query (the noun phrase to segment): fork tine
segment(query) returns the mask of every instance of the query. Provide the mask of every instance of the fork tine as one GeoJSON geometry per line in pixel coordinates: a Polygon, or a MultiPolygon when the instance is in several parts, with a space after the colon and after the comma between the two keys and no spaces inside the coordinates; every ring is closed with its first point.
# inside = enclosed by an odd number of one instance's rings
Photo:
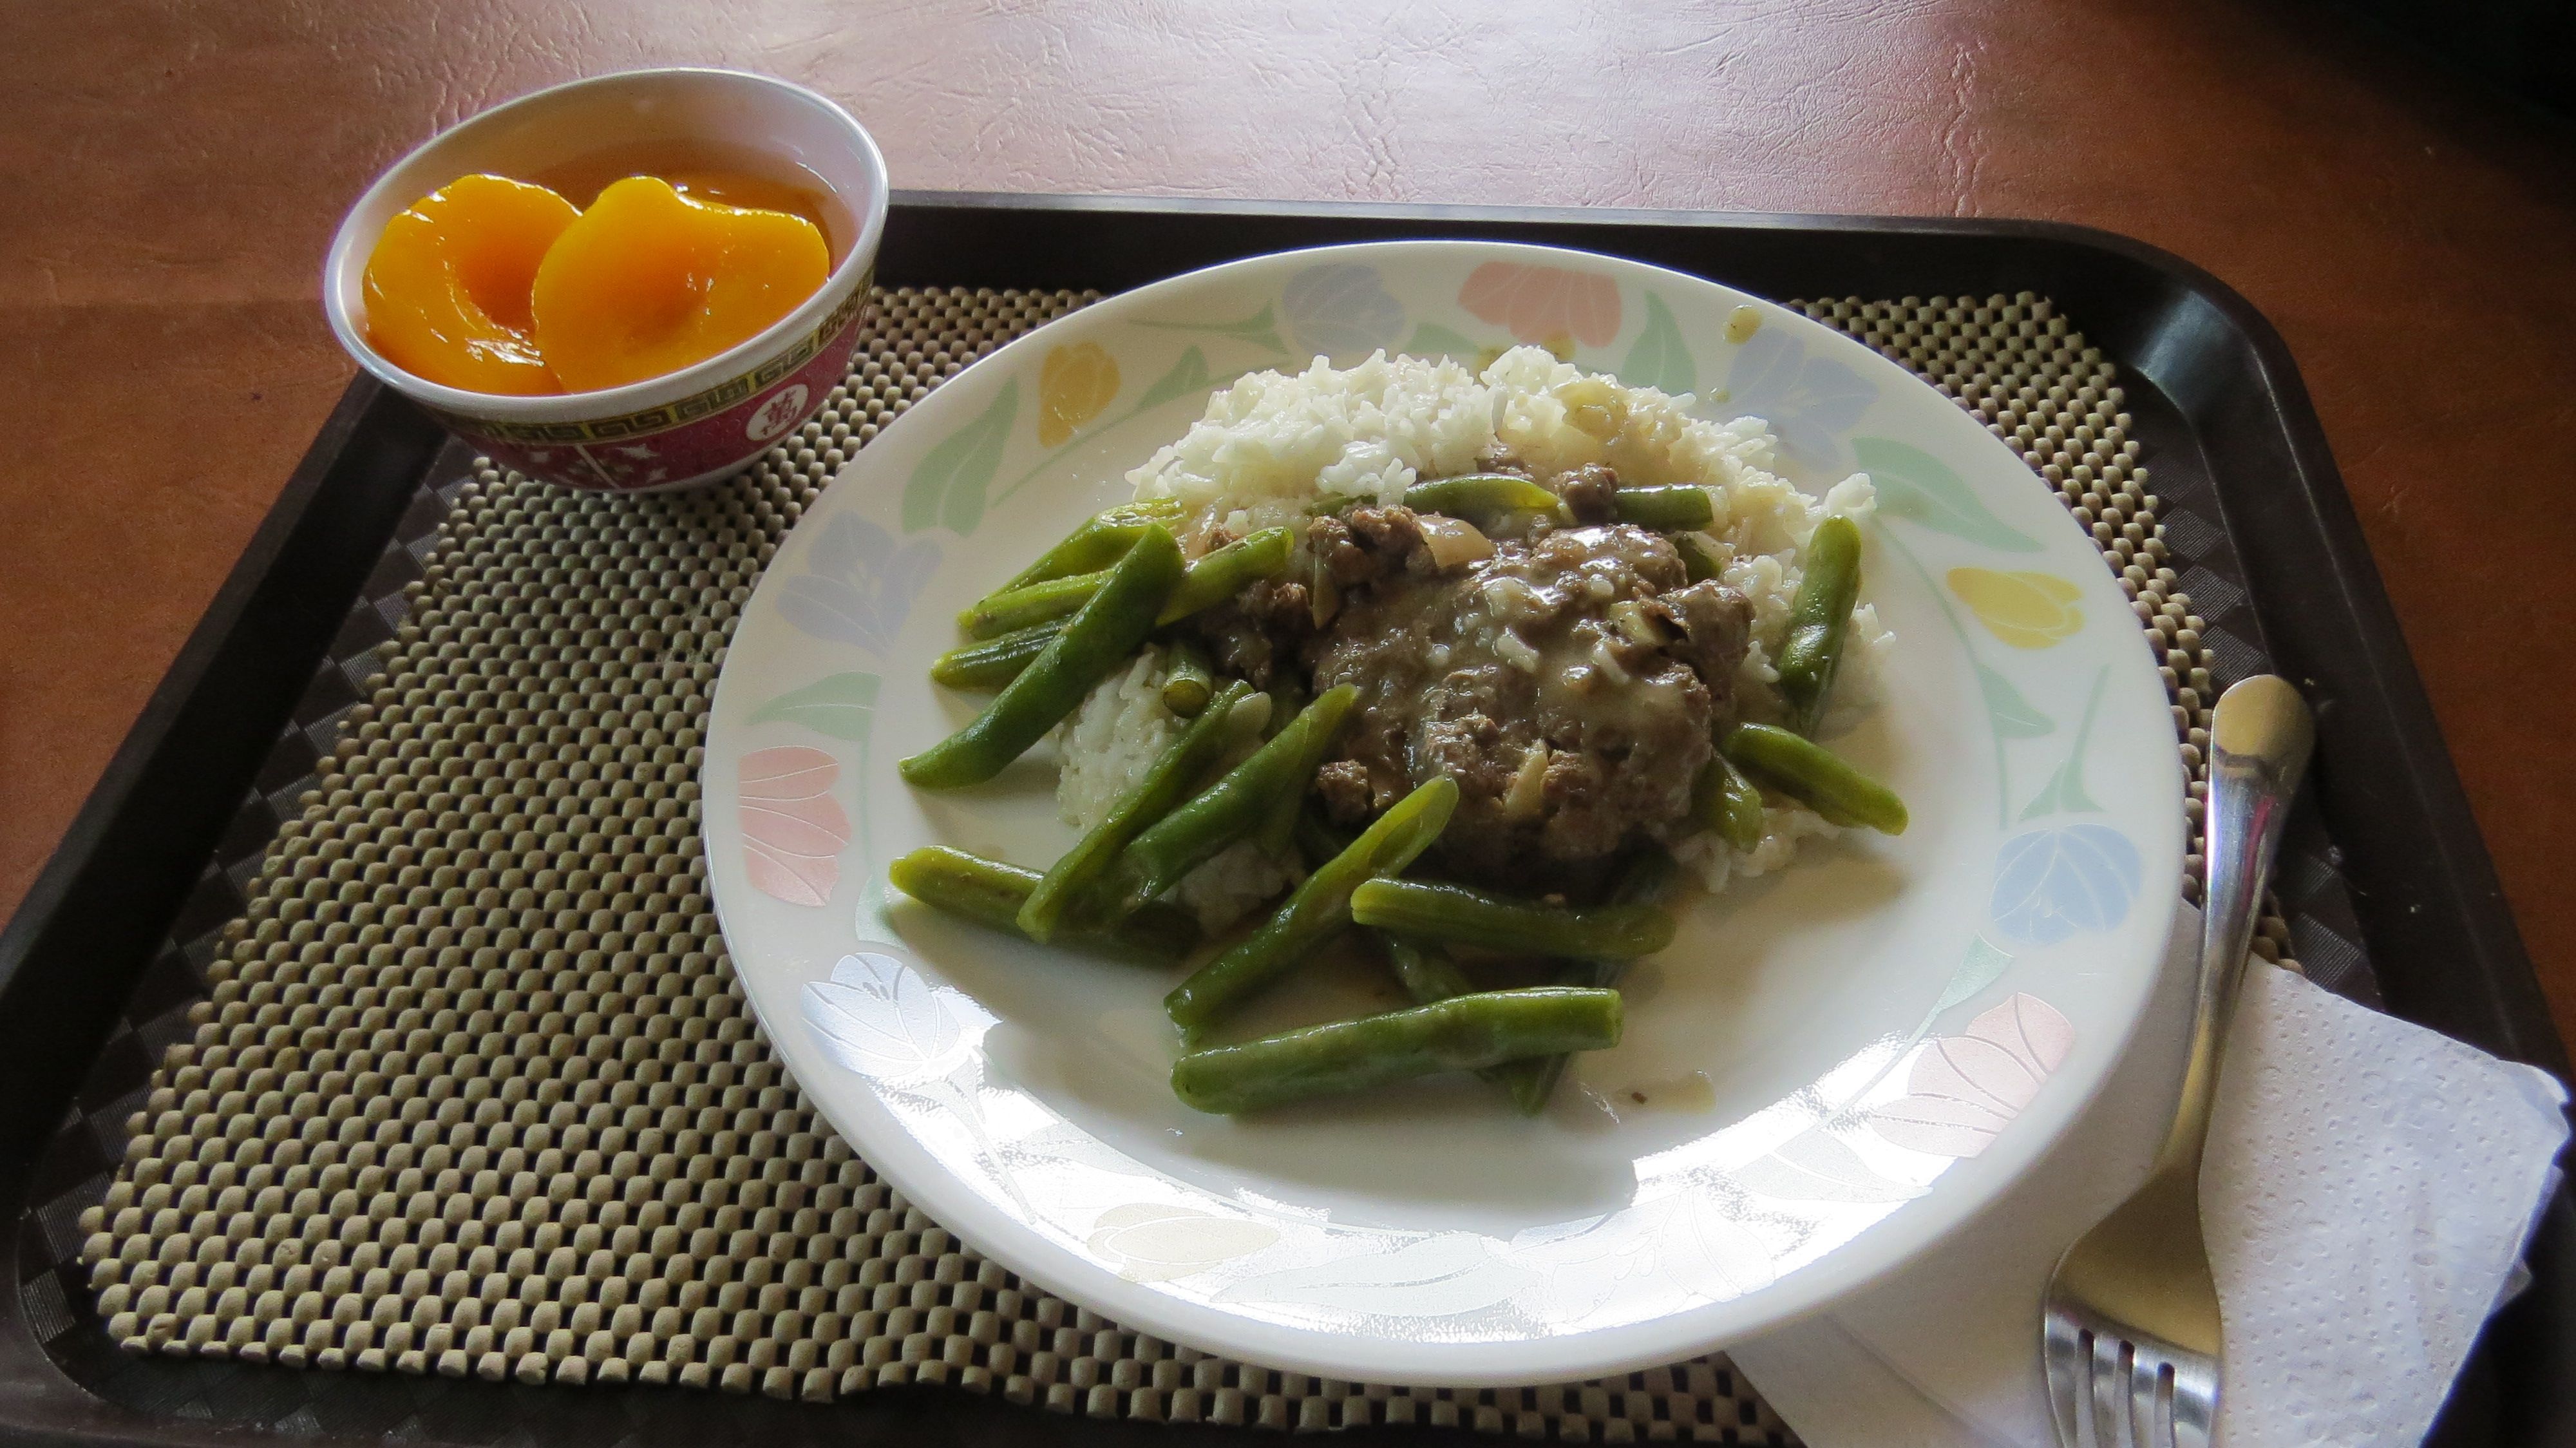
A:
{"type": "Polygon", "coordinates": [[[2082,1441],[2083,1408],[2089,1376],[2090,1337],[2070,1314],[2053,1306],[2043,1314],[2044,1375],[2060,1443],[2065,1448],[2078,1448],[2082,1441]]]}
{"type": "Polygon", "coordinates": [[[2219,1364],[2193,1354],[2178,1360],[2175,1366],[2172,1407],[2176,1448],[2210,1448],[2214,1431],[2214,1419],[2220,1393],[2219,1364]]]}
{"type": "Polygon", "coordinates": [[[2174,1437],[2169,1369],[2160,1354],[2140,1350],[2135,1357],[2130,1379],[2130,1398],[2139,1448],[2174,1448],[2174,1437]]]}
{"type": "Polygon", "coordinates": [[[2129,1343],[2110,1334],[2095,1334],[2091,1377],[2096,1448],[2139,1448],[2132,1426],[2129,1391],[2129,1364],[2135,1352],[2129,1343]]]}

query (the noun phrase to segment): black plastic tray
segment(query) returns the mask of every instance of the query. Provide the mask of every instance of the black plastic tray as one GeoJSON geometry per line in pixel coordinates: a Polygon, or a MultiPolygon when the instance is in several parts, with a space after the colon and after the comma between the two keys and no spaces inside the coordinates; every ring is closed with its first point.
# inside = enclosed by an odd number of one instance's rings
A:
{"type": "MultiPolygon", "coordinates": [[[[2258,646],[2317,704],[2320,745],[2306,812],[2327,841],[2386,1009],[2487,1049],[2568,1076],[2560,1043],[2312,408],[2283,341],[2245,299],[2188,262],[2113,234],[2051,223],[1250,203],[897,193],[878,268],[885,285],[1126,288],[1208,264],[1286,248],[1397,237],[1480,236],[1597,249],[1692,272],[1772,297],[2044,294],[2118,364],[2159,494],[2207,490],[2242,566],[2258,646]]],[[[362,377],[350,387],[0,940],[0,1193],[22,1290],[57,1268],[69,1222],[37,1219],[41,1147],[76,1114],[103,1048],[141,1049],[117,1027],[238,816],[245,794],[278,787],[260,774],[408,514],[415,530],[469,456],[411,406],[362,377]]],[[[1241,1441],[1254,1431],[1076,1419],[943,1388],[884,1388],[826,1408],[676,1389],[524,1387],[346,1373],[337,1400],[366,1410],[315,1411],[298,1370],[169,1363],[167,1389],[95,1394],[67,1359],[112,1352],[83,1298],[0,1292],[0,1440],[34,1443],[226,1444],[271,1441],[591,1444],[704,1442],[710,1433],[838,1443],[1241,1441]]],[[[2536,1445],[2576,1440],[2576,1214],[2565,1191],[2550,1204],[2529,1259],[2535,1284],[2493,1322],[2430,1442],[2536,1445]]],[[[1380,1428],[1343,1441],[1460,1439],[1454,1432],[1380,1428]]]]}

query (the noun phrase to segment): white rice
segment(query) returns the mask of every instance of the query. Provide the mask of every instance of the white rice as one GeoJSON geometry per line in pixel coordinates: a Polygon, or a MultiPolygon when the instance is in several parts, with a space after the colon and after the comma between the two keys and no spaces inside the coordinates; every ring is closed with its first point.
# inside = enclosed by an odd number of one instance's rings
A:
{"type": "MultiPolygon", "coordinates": [[[[1057,794],[1060,817],[1078,830],[1087,831],[1105,817],[1115,801],[1140,780],[1185,726],[1161,701],[1168,666],[1160,650],[1149,646],[1130,667],[1098,684],[1071,718],[1057,728],[1055,739],[1062,762],[1057,794]]],[[[1254,906],[1274,898],[1304,874],[1291,863],[1275,861],[1248,840],[1232,846],[1185,877],[1174,893],[1179,903],[1195,912],[1206,931],[1218,931],[1254,906]]]]}
{"type": "Polygon", "coordinates": [[[1056,728],[1055,740],[1061,760],[1057,799],[1062,820],[1079,830],[1088,830],[1106,816],[1111,805],[1135,783],[1181,731],[1184,723],[1164,706],[1161,693],[1167,669],[1160,649],[1148,646],[1129,668],[1100,682],[1071,717],[1056,728]]]}
{"type": "MultiPolygon", "coordinates": [[[[1219,528],[1231,535],[1298,521],[1319,496],[1395,501],[1417,479],[1472,471],[1486,456],[1508,452],[1543,477],[1590,463],[1611,462],[1626,485],[1697,484],[1710,492],[1715,518],[1707,533],[1726,563],[1723,579],[1751,603],[1753,643],[1739,671],[1736,694],[1746,718],[1776,720],[1782,716],[1773,665],[1801,576],[1800,549],[1821,519],[1836,513],[1864,520],[1874,511],[1874,489],[1857,473],[1813,499],[1772,473],[1776,439],[1760,418],[1718,424],[1690,414],[1696,400],[1588,374],[1534,346],[1506,351],[1479,374],[1455,362],[1379,354],[1346,370],[1318,359],[1300,374],[1254,373],[1213,394],[1201,420],[1127,476],[1138,498],[1170,497],[1184,503],[1183,544],[1195,554],[1219,528]],[[1619,414],[1615,448],[1581,425],[1606,406],[1619,414]]],[[[1058,735],[1065,761],[1058,802],[1067,822],[1086,829],[1153,761],[1181,726],[1160,704],[1161,658],[1150,651],[1132,669],[1101,684],[1058,735]]],[[[1804,838],[1832,838],[1837,829],[1801,807],[1771,808],[1763,844],[1741,855],[1705,834],[1684,841],[1675,852],[1710,888],[1786,866],[1804,838]]],[[[1178,893],[1212,928],[1278,893],[1294,876],[1247,845],[1239,845],[1186,880],[1178,893]]],[[[1838,733],[1877,702],[1883,661],[1894,641],[1870,605],[1856,607],[1824,732],[1838,733]]]]}

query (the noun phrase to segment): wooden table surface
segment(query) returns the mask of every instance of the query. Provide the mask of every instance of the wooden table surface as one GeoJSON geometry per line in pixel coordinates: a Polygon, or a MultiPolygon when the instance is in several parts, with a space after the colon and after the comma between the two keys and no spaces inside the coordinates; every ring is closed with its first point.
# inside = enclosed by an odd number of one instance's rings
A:
{"type": "Polygon", "coordinates": [[[2127,232],[2199,262],[2248,295],[2286,334],[2312,391],[2563,1031],[2576,1038],[2576,701],[2566,438],[2576,419],[2576,128],[2516,107],[2399,42],[2318,7],[2260,0],[1820,0],[1797,4],[1448,0],[1380,10],[1324,0],[1246,7],[1028,1],[789,0],[662,5],[645,0],[289,0],[273,5],[102,0],[0,9],[0,395],[18,398],[21,440],[0,459],[0,914],[15,906],[351,374],[316,305],[316,268],[337,216],[379,168],[440,127],[537,85],[635,65],[713,62],[779,73],[842,99],[879,135],[898,185],[924,188],[2054,218],[2127,232]]]}

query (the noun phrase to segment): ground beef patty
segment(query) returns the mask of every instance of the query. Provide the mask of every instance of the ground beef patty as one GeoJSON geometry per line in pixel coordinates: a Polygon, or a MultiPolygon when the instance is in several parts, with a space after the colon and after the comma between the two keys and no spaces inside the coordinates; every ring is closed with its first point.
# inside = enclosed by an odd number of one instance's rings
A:
{"type": "Polygon", "coordinates": [[[1748,644],[1749,610],[1742,596],[1714,581],[1690,584],[1674,547],[1649,530],[1612,522],[1535,530],[1525,538],[1495,540],[1489,557],[1445,571],[1426,566],[1415,520],[1388,509],[1318,521],[1308,540],[1341,587],[1338,613],[1302,649],[1318,691],[1348,682],[1360,693],[1337,760],[1325,766],[1317,786],[1336,817],[1356,823],[1442,773],[1458,780],[1462,801],[1438,851],[1460,876],[1506,888],[1543,892],[1586,883],[1631,841],[1670,836],[1687,815],[1692,780],[1710,754],[1712,723],[1732,715],[1731,682],[1748,644]]]}

